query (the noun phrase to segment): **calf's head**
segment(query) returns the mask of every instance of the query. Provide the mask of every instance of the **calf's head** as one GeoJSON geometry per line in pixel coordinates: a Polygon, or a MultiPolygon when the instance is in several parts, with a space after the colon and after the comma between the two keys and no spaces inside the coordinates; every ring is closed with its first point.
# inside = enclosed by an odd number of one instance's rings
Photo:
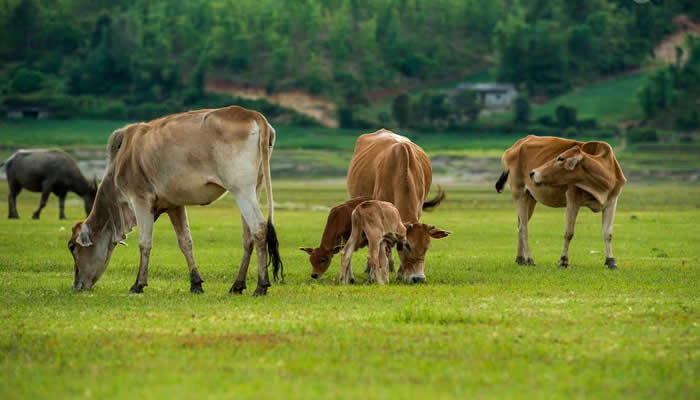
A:
{"type": "Polygon", "coordinates": [[[441,239],[447,237],[451,232],[442,230],[432,225],[428,225],[420,223],[415,223],[411,224],[404,224],[406,228],[406,242],[397,244],[401,264],[400,275],[406,282],[415,283],[420,283],[425,282],[424,264],[425,260],[425,256],[430,246],[431,239],[441,239]]]}
{"type": "Polygon", "coordinates": [[[117,243],[112,240],[112,233],[107,229],[103,229],[99,231],[93,231],[84,220],[75,224],[72,229],[72,234],[68,244],[68,248],[74,260],[75,273],[73,287],[76,290],[80,290],[91,289],[107,268],[112,253],[117,243]]]}
{"type": "Polygon", "coordinates": [[[308,254],[312,268],[311,269],[311,277],[314,279],[318,279],[326,272],[330,265],[333,255],[339,252],[342,248],[342,246],[337,246],[330,250],[321,248],[322,247],[314,248],[305,247],[300,249],[308,254]]]}

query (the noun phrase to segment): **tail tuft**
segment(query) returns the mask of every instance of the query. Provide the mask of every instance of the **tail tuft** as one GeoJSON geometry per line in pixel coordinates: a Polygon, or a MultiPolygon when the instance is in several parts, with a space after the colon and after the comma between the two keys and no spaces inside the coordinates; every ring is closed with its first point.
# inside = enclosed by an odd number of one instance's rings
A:
{"type": "Polygon", "coordinates": [[[441,204],[444,200],[446,196],[445,192],[442,188],[442,187],[438,185],[438,194],[432,199],[424,202],[422,208],[422,209],[426,211],[430,211],[434,208],[441,204]]]}
{"type": "Polygon", "coordinates": [[[509,171],[504,171],[501,175],[497,182],[496,181],[495,187],[498,193],[502,193],[504,186],[507,181],[509,175],[509,171]]]}
{"type": "Polygon", "coordinates": [[[279,251],[279,244],[276,232],[273,224],[271,218],[268,218],[266,240],[268,256],[268,267],[271,263],[273,267],[273,276],[275,281],[278,281],[278,274],[282,282],[284,281],[283,265],[279,251]]]}

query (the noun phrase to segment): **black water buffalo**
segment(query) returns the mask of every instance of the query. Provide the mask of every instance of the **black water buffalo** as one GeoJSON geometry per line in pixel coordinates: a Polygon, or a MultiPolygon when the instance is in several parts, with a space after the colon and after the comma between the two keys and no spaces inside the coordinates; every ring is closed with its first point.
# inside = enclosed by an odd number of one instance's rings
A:
{"type": "Polygon", "coordinates": [[[16,198],[20,191],[24,188],[30,191],[42,193],[39,206],[33,215],[33,219],[39,219],[40,213],[45,206],[50,193],[54,193],[59,199],[60,219],[65,219],[64,208],[65,198],[68,192],[72,191],[81,197],[84,201],[85,211],[87,215],[92,208],[97,189],[97,183],[94,178],[92,183],[86,179],[79,169],[77,164],[68,154],[61,150],[47,149],[37,149],[33,150],[19,150],[0,165],[5,167],[9,188],[8,204],[9,208],[8,218],[13,219],[19,218],[16,207],[16,198]]]}

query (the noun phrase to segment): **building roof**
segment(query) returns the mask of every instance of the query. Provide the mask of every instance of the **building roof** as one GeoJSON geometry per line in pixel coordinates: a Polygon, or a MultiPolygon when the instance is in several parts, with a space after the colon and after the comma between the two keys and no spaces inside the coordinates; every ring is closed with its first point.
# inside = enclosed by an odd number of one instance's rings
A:
{"type": "Polygon", "coordinates": [[[479,92],[507,92],[516,90],[514,84],[502,83],[462,83],[455,88],[458,90],[471,90],[479,92]]]}

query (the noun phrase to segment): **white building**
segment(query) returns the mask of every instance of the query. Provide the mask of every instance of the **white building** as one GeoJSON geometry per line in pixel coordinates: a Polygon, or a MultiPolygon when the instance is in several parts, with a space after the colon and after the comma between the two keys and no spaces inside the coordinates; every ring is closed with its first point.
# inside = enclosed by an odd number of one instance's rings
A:
{"type": "Polygon", "coordinates": [[[476,92],[479,101],[484,109],[494,109],[511,108],[518,93],[514,85],[510,84],[494,83],[463,83],[456,87],[455,92],[466,90],[470,90],[476,92]]]}

